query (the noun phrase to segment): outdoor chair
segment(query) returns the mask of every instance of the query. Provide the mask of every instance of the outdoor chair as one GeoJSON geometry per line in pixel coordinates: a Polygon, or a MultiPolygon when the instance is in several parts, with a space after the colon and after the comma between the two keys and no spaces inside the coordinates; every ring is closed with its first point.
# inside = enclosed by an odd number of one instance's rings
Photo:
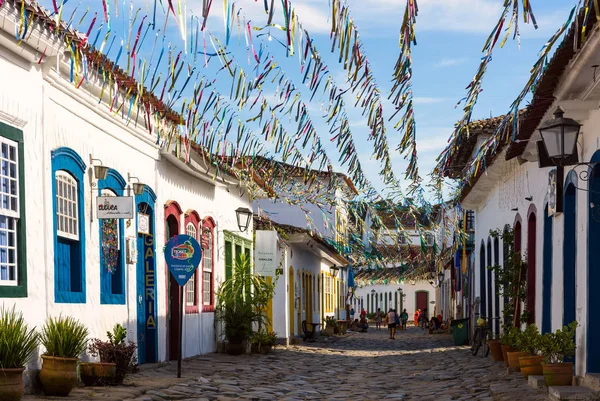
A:
{"type": "Polygon", "coordinates": [[[311,342],[315,342],[316,340],[315,334],[316,328],[315,324],[310,324],[311,328],[312,329],[308,330],[308,326],[306,320],[303,320],[302,322],[303,340],[306,341],[311,342]]]}

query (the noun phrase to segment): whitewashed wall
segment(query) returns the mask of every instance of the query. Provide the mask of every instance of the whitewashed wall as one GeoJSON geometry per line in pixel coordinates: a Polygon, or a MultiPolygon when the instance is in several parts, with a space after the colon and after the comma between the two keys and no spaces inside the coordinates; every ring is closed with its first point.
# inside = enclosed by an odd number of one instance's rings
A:
{"type": "MultiPolygon", "coordinates": [[[[40,327],[48,316],[67,315],[81,320],[90,330],[90,336],[105,339],[106,333],[118,322],[128,328],[128,339],[136,340],[136,265],[127,265],[125,282],[126,290],[126,305],[100,305],[100,256],[99,223],[94,214],[96,190],[92,193],[89,159],[90,154],[125,177],[130,173],[155,191],[157,198],[155,206],[156,240],[156,262],[159,361],[166,359],[166,294],[167,272],[161,252],[165,234],[163,205],[169,200],[177,200],[184,211],[194,209],[203,217],[210,216],[216,221],[215,256],[215,289],[224,277],[223,230],[238,231],[234,210],[240,206],[252,207],[247,197],[242,197],[236,189],[208,184],[180,170],[161,157],[154,139],[140,126],[126,125],[120,115],[114,116],[104,104],[98,105],[96,96],[88,93],[85,85],[78,90],[54,69],[54,59],[47,57],[48,62],[38,65],[34,60],[28,61],[13,54],[11,49],[0,47],[0,75],[7,77],[0,86],[0,121],[23,130],[25,147],[25,182],[27,222],[27,242],[28,298],[0,298],[0,304],[7,306],[16,305],[30,324],[40,327]],[[52,150],[60,146],[70,147],[88,164],[83,184],[86,243],[86,304],[60,304],[54,302],[54,249],[52,180],[50,155],[52,150]]],[[[214,313],[197,313],[184,318],[184,357],[215,351],[214,313]]],[[[135,223],[125,229],[126,236],[135,237],[135,223]]],[[[252,240],[251,229],[242,236],[252,240]]],[[[38,360],[32,362],[30,369],[39,366],[38,360]]],[[[183,233],[184,215],[181,220],[183,233]]]]}

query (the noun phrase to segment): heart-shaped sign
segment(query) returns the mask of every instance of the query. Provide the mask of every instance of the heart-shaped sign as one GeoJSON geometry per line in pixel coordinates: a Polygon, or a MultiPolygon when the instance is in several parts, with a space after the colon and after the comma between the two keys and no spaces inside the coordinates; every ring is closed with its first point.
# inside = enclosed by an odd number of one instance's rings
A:
{"type": "Polygon", "coordinates": [[[196,239],[188,235],[176,235],[169,240],[165,247],[164,253],[166,262],[170,272],[180,286],[184,286],[196,270],[200,262],[202,254],[202,250],[196,239]]]}

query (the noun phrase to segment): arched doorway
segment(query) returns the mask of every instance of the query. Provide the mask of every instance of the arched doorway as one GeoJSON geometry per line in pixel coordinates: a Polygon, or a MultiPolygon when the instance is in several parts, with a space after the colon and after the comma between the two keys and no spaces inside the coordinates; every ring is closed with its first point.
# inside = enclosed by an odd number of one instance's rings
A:
{"type": "Polygon", "coordinates": [[[535,323],[535,311],[536,307],[535,303],[536,295],[536,271],[537,263],[536,265],[537,218],[535,205],[531,204],[528,212],[527,227],[527,289],[526,306],[528,313],[528,318],[527,323],[531,324],[535,323]]]}
{"type": "MultiPolygon", "coordinates": [[[[588,194],[589,198],[588,207],[588,258],[587,275],[588,279],[587,298],[587,366],[586,368],[588,373],[600,373],[600,345],[597,340],[600,327],[600,322],[597,317],[592,319],[593,313],[600,310],[600,293],[597,291],[592,291],[592,286],[600,281],[600,185],[600,165],[598,163],[590,173],[589,190],[588,194]]],[[[600,150],[593,155],[591,162],[600,163],[600,150]]]]}
{"type": "MultiPolygon", "coordinates": [[[[500,316],[500,299],[498,290],[497,285],[497,277],[494,272],[494,281],[495,289],[494,287],[495,301],[495,311],[494,316],[496,317],[500,316]]],[[[500,262],[499,259],[500,248],[499,243],[499,238],[495,236],[494,241],[494,265],[498,267],[500,262]]],[[[496,335],[500,335],[500,330],[501,322],[497,319],[494,323],[494,331],[496,335]]]]}
{"type": "Polygon", "coordinates": [[[486,286],[486,266],[485,249],[485,245],[483,239],[480,248],[480,270],[479,274],[480,280],[480,307],[479,312],[481,316],[485,315],[487,310],[487,302],[486,304],[487,299],[486,286]]]}
{"type": "MultiPolygon", "coordinates": [[[[514,251],[516,255],[522,256],[521,252],[522,248],[522,228],[521,217],[518,213],[515,218],[514,227],[514,251]]],[[[515,310],[515,326],[519,327],[521,323],[520,317],[521,315],[521,302],[522,300],[518,300],[521,301],[517,303],[515,310]]]]}
{"type": "Polygon", "coordinates": [[[552,332],[552,271],[553,265],[552,261],[553,255],[552,247],[553,235],[553,216],[548,216],[548,205],[546,204],[544,212],[544,227],[543,250],[543,255],[542,302],[542,333],[552,332]]]}
{"type": "Polygon", "coordinates": [[[492,266],[492,246],[491,239],[492,238],[488,237],[487,246],[487,263],[486,268],[487,272],[487,312],[486,316],[489,321],[493,316],[493,299],[492,276],[492,270],[487,267],[492,266]]]}
{"type": "Polygon", "coordinates": [[[138,255],[136,269],[136,299],[143,301],[137,303],[137,330],[138,364],[158,362],[158,343],[156,281],[155,221],[155,215],[154,211],[156,195],[146,184],[143,194],[135,196],[137,215],[136,221],[137,247],[138,255]]]}
{"type": "Polygon", "coordinates": [[[564,203],[564,233],[563,256],[563,319],[562,324],[565,325],[570,323],[575,320],[576,312],[576,288],[575,275],[577,250],[576,241],[576,191],[575,184],[571,180],[573,175],[569,175],[565,186],[564,203]]]}
{"type": "MultiPolygon", "coordinates": [[[[180,315],[178,311],[180,310],[180,287],[177,282],[170,273],[168,269],[165,270],[168,277],[167,316],[168,322],[167,345],[168,359],[173,360],[177,359],[179,344],[179,337],[178,335],[180,315]]],[[[177,202],[170,201],[165,204],[165,245],[173,236],[180,234],[180,218],[183,211],[177,202]]]]}

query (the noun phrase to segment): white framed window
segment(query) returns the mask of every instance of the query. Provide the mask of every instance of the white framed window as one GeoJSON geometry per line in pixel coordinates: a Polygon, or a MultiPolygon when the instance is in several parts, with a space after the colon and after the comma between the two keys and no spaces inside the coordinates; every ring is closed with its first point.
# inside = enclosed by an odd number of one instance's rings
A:
{"type": "Polygon", "coordinates": [[[78,183],[70,174],[64,171],[57,171],[55,176],[56,184],[56,199],[57,205],[56,209],[57,217],[57,235],[74,240],[79,240],[78,201],[78,183]]]}
{"type": "Polygon", "coordinates": [[[20,217],[19,201],[19,186],[18,143],[0,136],[0,285],[5,286],[18,286],[17,261],[17,224],[20,217]]]}
{"type": "Polygon", "coordinates": [[[207,230],[203,233],[207,238],[207,248],[203,250],[203,286],[202,290],[203,296],[203,305],[211,305],[212,301],[212,285],[213,263],[213,247],[212,230],[207,230]]]}
{"type": "Polygon", "coordinates": [[[197,230],[194,224],[190,222],[191,223],[187,223],[186,228],[186,234],[194,238],[195,239],[197,239],[197,230]]]}
{"type": "Polygon", "coordinates": [[[5,286],[18,286],[17,265],[17,256],[16,231],[17,219],[0,214],[0,285],[5,286]]]}
{"type": "Polygon", "coordinates": [[[196,304],[195,289],[196,285],[195,280],[196,273],[194,273],[190,278],[186,284],[186,305],[189,306],[195,306],[196,304]]]}

